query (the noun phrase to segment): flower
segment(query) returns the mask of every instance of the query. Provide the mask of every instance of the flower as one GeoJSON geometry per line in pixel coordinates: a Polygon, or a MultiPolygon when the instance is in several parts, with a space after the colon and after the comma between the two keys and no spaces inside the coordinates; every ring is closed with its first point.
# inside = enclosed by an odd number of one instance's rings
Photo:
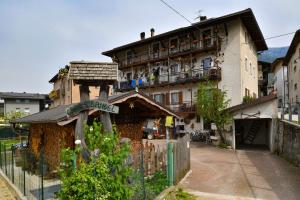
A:
{"type": "Polygon", "coordinates": [[[77,145],[81,144],[81,140],[75,140],[75,144],[77,145]]]}

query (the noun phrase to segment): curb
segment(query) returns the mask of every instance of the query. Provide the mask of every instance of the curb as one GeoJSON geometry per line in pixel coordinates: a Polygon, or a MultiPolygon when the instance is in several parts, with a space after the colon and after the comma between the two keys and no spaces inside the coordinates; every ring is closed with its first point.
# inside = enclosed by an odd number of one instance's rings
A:
{"type": "Polygon", "coordinates": [[[174,190],[176,187],[174,186],[170,186],[172,187],[169,187],[160,193],[159,196],[158,196],[153,200],[164,200],[167,194],[174,190]]]}
{"type": "Polygon", "coordinates": [[[20,191],[7,177],[0,169],[0,179],[2,179],[8,187],[8,189],[12,192],[16,199],[21,200],[27,200],[27,199],[20,191]]]}

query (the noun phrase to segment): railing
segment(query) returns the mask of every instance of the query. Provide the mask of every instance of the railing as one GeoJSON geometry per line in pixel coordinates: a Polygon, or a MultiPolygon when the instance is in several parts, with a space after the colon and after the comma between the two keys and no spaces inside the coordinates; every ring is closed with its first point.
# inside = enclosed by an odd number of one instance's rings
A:
{"type": "Polygon", "coordinates": [[[146,78],[133,79],[131,80],[126,81],[122,81],[117,85],[115,85],[115,89],[120,90],[130,90],[135,88],[136,87],[144,88],[147,87],[159,86],[163,85],[172,84],[184,83],[201,81],[202,80],[221,80],[221,69],[219,68],[211,68],[209,69],[199,69],[186,72],[179,72],[167,74],[163,74],[156,76],[150,76],[146,78]]]}
{"type": "Polygon", "coordinates": [[[183,102],[179,104],[179,103],[168,105],[166,105],[168,108],[175,112],[192,112],[196,111],[196,109],[195,102],[187,101],[185,101],[183,102]]]}
{"type": "Polygon", "coordinates": [[[215,50],[217,48],[217,44],[214,40],[211,44],[208,44],[204,45],[199,42],[188,44],[182,45],[175,48],[161,48],[159,51],[155,52],[143,52],[135,55],[129,58],[125,58],[120,60],[119,63],[119,68],[122,68],[136,65],[143,64],[149,62],[155,62],[161,60],[167,59],[169,57],[174,57],[183,55],[187,53],[192,53],[211,50],[215,50]]]}

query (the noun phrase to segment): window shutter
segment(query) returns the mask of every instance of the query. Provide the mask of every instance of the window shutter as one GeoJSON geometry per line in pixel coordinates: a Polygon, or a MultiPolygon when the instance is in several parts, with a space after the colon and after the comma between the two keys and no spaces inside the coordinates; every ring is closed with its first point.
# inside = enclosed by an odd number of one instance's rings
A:
{"type": "Polygon", "coordinates": [[[181,90],[178,94],[179,96],[179,104],[182,104],[183,102],[183,94],[181,90]]]}
{"type": "Polygon", "coordinates": [[[170,105],[170,93],[166,93],[166,97],[165,102],[166,105],[170,105]]]}
{"type": "Polygon", "coordinates": [[[165,94],[161,94],[161,100],[162,100],[161,102],[164,106],[166,102],[165,98],[165,94]]]}

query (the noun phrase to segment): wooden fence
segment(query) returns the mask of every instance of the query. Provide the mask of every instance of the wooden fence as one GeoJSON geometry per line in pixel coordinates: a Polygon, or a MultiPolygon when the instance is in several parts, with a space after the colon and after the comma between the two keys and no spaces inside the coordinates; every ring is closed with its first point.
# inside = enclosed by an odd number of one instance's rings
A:
{"type": "MultiPolygon", "coordinates": [[[[166,171],[167,161],[167,152],[166,143],[157,144],[153,145],[156,141],[154,139],[153,143],[147,141],[143,146],[143,149],[141,149],[132,153],[133,165],[135,169],[140,169],[143,164],[144,175],[147,176],[152,175],[156,172],[161,171],[166,171]]],[[[188,135],[171,141],[174,145],[173,152],[174,180],[174,184],[177,184],[186,174],[190,169],[190,152],[189,143],[190,139],[188,135]]]]}
{"type": "Polygon", "coordinates": [[[189,135],[185,135],[184,137],[180,138],[177,139],[174,143],[173,156],[174,154],[174,184],[177,184],[186,174],[190,169],[190,146],[189,148],[190,139],[189,135]]]}

